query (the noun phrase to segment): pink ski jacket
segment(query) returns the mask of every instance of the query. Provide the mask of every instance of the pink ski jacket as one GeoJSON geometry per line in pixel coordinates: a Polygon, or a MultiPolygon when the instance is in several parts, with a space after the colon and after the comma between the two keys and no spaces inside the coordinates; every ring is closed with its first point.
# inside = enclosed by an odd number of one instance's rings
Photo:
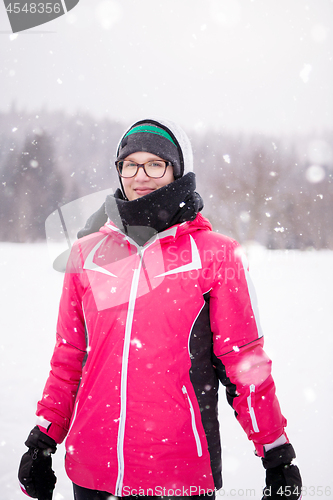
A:
{"type": "Polygon", "coordinates": [[[212,232],[210,223],[199,213],[194,221],[182,223],[158,234],[141,247],[109,222],[98,231],[75,242],[66,271],[57,327],[57,341],[51,363],[51,371],[36,414],[45,421],[49,435],[59,443],[66,437],[66,470],[70,479],[80,486],[109,492],[118,496],[133,494],[158,495],[196,495],[221,487],[221,450],[217,412],[217,397],[219,380],[226,388],[227,398],[249,439],[253,441],[258,455],[263,456],[263,445],[273,442],[283,435],[286,422],[280,410],[271,373],[271,363],[264,351],[254,291],[249,276],[245,257],[238,243],[222,235],[212,232]]]}

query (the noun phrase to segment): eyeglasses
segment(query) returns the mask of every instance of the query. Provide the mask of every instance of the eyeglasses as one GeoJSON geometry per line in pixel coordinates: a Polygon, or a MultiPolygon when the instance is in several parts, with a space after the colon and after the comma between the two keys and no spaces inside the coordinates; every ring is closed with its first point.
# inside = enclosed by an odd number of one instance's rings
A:
{"type": "Polygon", "coordinates": [[[139,164],[133,161],[129,160],[122,160],[115,162],[117,170],[120,176],[124,178],[130,178],[134,177],[138,173],[138,169],[142,167],[146,175],[151,178],[160,178],[164,176],[168,166],[173,164],[171,162],[159,160],[155,160],[147,162],[143,164],[139,164]]]}

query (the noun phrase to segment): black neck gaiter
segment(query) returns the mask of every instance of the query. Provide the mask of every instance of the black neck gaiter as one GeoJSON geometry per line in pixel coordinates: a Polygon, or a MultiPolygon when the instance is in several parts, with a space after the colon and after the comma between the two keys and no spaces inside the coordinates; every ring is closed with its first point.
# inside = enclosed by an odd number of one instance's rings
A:
{"type": "Polygon", "coordinates": [[[176,224],[187,221],[194,220],[198,212],[202,210],[203,206],[203,201],[199,194],[195,192],[195,174],[192,171],[181,178],[146,195],[137,199],[131,201],[125,200],[119,188],[114,195],[110,195],[106,198],[105,207],[106,213],[111,221],[115,224],[126,234],[133,239],[140,245],[146,243],[153,235],[162,231],[176,224]]]}

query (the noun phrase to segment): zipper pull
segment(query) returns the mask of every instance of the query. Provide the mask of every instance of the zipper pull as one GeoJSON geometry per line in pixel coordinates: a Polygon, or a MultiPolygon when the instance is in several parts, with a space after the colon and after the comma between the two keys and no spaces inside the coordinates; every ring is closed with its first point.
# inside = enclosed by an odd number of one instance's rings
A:
{"type": "Polygon", "coordinates": [[[182,388],[182,392],[184,396],[185,401],[188,408],[189,409],[191,410],[191,406],[188,393],[185,385],[183,385],[182,388]]]}
{"type": "Polygon", "coordinates": [[[39,451],[36,447],[33,451],[32,458],[32,460],[36,460],[38,455],[38,451],[39,451]]]}

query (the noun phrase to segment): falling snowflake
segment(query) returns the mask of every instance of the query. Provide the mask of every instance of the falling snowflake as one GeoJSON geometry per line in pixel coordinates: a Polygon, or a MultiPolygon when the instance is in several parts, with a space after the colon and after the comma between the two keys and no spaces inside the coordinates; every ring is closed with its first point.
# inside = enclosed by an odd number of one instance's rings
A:
{"type": "Polygon", "coordinates": [[[310,165],[312,166],[308,167],[305,173],[306,178],[309,182],[314,184],[317,183],[321,182],[325,177],[325,171],[323,167],[319,165],[310,165]]]}

